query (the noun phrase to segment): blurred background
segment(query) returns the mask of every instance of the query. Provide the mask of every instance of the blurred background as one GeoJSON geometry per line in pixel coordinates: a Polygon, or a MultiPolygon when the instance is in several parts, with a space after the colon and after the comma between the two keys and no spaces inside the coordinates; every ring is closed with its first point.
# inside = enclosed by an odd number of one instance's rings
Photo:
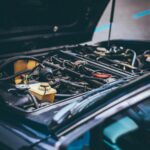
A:
{"type": "MultiPolygon", "coordinates": [[[[116,5],[114,21],[112,29],[112,39],[131,39],[146,40],[150,40],[150,0],[116,0],[116,5]]],[[[110,25],[109,22],[110,13],[111,7],[111,3],[110,3],[104,13],[103,16],[98,24],[94,34],[92,43],[99,42],[97,41],[107,40],[108,36],[108,30],[110,25]]]]}

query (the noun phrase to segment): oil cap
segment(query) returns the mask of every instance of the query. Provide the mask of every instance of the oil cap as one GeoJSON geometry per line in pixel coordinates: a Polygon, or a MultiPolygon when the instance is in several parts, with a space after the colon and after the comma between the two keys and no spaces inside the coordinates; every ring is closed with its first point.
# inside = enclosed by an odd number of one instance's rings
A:
{"type": "Polygon", "coordinates": [[[42,82],[44,83],[40,83],[39,90],[46,91],[44,90],[48,91],[52,88],[50,87],[49,83],[46,83],[42,82]]]}
{"type": "Polygon", "coordinates": [[[29,90],[29,86],[25,84],[20,84],[15,86],[16,88],[16,90],[20,91],[18,92],[23,92],[29,90]]]}

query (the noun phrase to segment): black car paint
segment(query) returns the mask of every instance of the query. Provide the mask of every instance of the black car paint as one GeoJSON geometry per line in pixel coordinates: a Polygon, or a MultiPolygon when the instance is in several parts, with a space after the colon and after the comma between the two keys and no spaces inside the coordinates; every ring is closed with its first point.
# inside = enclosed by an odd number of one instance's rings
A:
{"type": "MultiPolygon", "coordinates": [[[[11,0],[1,2],[0,7],[1,14],[0,33],[1,37],[0,38],[0,48],[4,50],[0,52],[1,54],[12,53],[18,51],[24,51],[41,48],[46,47],[62,45],[71,44],[77,44],[82,42],[86,42],[91,40],[96,26],[106,7],[109,1],[109,0],[102,1],[98,0],[87,0],[77,1],[77,11],[78,9],[77,19],[75,22],[73,21],[69,24],[66,25],[59,13],[59,10],[54,10],[58,7],[59,9],[59,1],[40,1],[37,2],[33,1],[28,1],[26,2],[17,0],[13,1],[13,6],[11,0]],[[35,21],[34,26],[30,21],[33,16],[27,16],[25,18],[32,17],[27,24],[22,27],[24,23],[22,18],[21,17],[25,17],[25,13],[30,13],[28,12],[33,6],[33,13],[42,11],[39,6],[38,2],[43,6],[40,7],[46,7],[44,11],[48,10],[47,6],[51,7],[51,4],[55,3],[56,7],[53,8],[51,14],[54,15],[56,11],[58,15],[58,19],[60,19],[62,23],[59,25],[53,21],[56,19],[52,17],[52,22],[48,22],[51,18],[48,17],[43,19],[48,23],[43,24],[35,21]],[[16,10],[19,12],[14,12],[15,8],[19,8],[20,5],[24,10],[16,10]],[[24,9],[25,4],[27,10],[24,9]],[[20,19],[21,18],[22,22],[19,23],[20,19]],[[56,26],[59,29],[55,30],[56,26]]],[[[69,9],[69,6],[73,5],[70,1],[66,1],[69,9]]],[[[42,21],[44,16],[40,15],[38,19],[42,21]]],[[[61,9],[65,9],[65,7],[61,9]]],[[[70,15],[69,13],[66,15],[70,15]]]]}

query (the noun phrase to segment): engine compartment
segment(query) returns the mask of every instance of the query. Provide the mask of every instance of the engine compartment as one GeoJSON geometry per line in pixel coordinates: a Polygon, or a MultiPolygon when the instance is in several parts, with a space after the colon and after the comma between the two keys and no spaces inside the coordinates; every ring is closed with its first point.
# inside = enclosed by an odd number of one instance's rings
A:
{"type": "Polygon", "coordinates": [[[150,51],[149,49],[138,51],[135,49],[131,49],[127,47],[121,46],[112,45],[109,49],[105,47],[93,46],[83,45],[85,46],[78,46],[78,48],[75,48],[74,52],[78,54],[79,56],[80,57],[85,58],[98,63],[102,63],[110,65],[122,70],[122,71],[126,71],[132,73],[141,74],[147,71],[150,71],[149,64],[150,66],[150,51]]]}
{"type": "Polygon", "coordinates": [[[92,90],[125,78],[132,78],[145,73],[149,71],[150,59],[150,50],[143,50],[142,53],[139,53],[134,50],[122,47],[113,46],[109,49],[104,47],[96,46],[82,45],[78,45],[70,48],[66,47],[52,51],[50,51],[47,55],[35,58],[31,56],[16,56],[0,62],[0,96],[2,99],[0,105],[6,105],[10,107],[24,111],[31,112],[40,108],[51,105],[55,103],[67,100],[84,94],[92,90]]]}

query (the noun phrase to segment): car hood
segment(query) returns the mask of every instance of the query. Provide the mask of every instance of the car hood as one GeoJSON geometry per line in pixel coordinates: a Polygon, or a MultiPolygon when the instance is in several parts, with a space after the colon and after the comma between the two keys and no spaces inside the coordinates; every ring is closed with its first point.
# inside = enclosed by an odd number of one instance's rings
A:
{"type": "Polygon", "coordinates": [[[96,26],[106,7],[110,0],[6,0],[2,0],[0,6],[0,45],[1,53],[9,53],[15,51],[16,49],[20,50],[27,49],[40,48],[50,46],[64,45],[69,44],[73,44],[90,41],[94,32],[96,26]]]}

